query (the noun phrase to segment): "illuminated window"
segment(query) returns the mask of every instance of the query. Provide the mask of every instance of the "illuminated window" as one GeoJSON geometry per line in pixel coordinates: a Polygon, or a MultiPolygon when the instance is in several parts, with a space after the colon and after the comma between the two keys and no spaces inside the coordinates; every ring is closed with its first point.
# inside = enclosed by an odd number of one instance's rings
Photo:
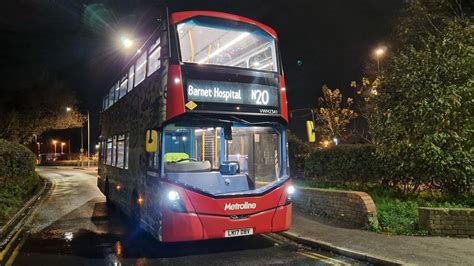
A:
{"type": "Polygon", "coordinates": [[[121,79],[119,87],[120,94],[120,98],[122,98],[127,92],[127,88],[128,82],[127,75],[126,75],[121,79]]]}
{"type": "Polygon", "coordinates": [[[129,134],[126,134],[125,137],[125,144],[124,161],[124,168],[127,169],[128,169],[128,167],[129,161],[128,163],[129,157],[129,134]]]}
{"type": "Polygon", "coordinates": [[[114,86],[110,89],[109,94],[109,103],[108,105],[109,107],[114,104],[115,100],[115,86],[114,86]]]}
{"type": "Polygon", "coordinates": [[[101,145],[101,162],[102,164],[106,164],[106,157],[107,141],[105,140],[103,141],[102,141],[100,145],[101,145]]]}
{"type": "Polygon", "coordinates": [[[133,89],[134,79],[134,65],[132,65],[129,70],[128,88],[128,92],[132,90],[133,89]]]}
{"type": "Polygon", "coordinates": [[[117,161],[116,166],[119,168],[124,168],[125,152],[125,135],[119,135],[117,138],[117,161]]]}
{"type": "Polygon", "coordinates": [[[106,164],[108,165],[112,165],[112,154],[113,146],[112,148],[113,143],[112,138],[108,138],[107,140],[106,153],[106,164]]]}
{"type": "Polygon", "coordinates": [[[103,103],[102,110],[106,110],[108,107],[108,94],[104,96],[103,99],[103,103]]]}
{"type": "Polygon", "coordinates": [[[116,166],[116,157],[117,159],[116,151],[117,143],[117,139],[114,135],[114,137],[112,137],[112,141],[111,158],[111,164],[112,166],[116,166]]]}
{"type": "Polygon", "coordinates": [[[177,26],[182,62],[204,64],[228,66],[277,72],[277,60],[275,39],[269,34],[256,26],[243,23],[204,17],[198,17],[181,23],[177,26]]]}
{"type": "Polygon", "coordinates": [[[154,73],[154,72],[160,68],[161,64],[160,57],[161,59],[161,54],[160,39],[158,39],[152,46],[149,51],[148,69],[148,73],[147,76],[149,76],[154,73]]]}
{"type": "Polygon", "coordinates": [[[119,80],[115,85],[115,102],[116,102],[122,97],[124,96],[122,95],[120,95],[120,87],[119,82],[120,84],[119,80]]]}
{"type": "Polygon", "coordinates": [[[146,75],[147,54],[145,50],[142,55],[137,59],[135,66],[136,69],[135,74],[135,82],[134,86],[136,87],[138,85],[145,79],[146,75]]]}

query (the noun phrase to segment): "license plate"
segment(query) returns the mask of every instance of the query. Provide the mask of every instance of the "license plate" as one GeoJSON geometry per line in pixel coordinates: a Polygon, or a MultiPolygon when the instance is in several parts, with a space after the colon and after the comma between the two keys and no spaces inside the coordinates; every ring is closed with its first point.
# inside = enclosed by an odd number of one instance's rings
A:
{"type": "Polygon", "coordinates": [[[242,229],[238,229],[226,230],[225,233],[225,237],[235,237],[248,235],[252,235],[253,233],[253,228],[246,228],[242,229]]]}

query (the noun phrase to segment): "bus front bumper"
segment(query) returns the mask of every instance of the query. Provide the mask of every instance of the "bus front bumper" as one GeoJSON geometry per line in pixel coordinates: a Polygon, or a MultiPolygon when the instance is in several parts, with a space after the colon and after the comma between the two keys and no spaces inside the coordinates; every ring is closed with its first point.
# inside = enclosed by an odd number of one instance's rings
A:
{"type": "Polygon", "coordinates": [[[265,233],[286,231],[290,228],[292,212],[292,203],[289,204],[253,214],[242,216],[232,216],[234,217],[224,216],[190,213],[166,212],[162,219],[162,233],[161,237],[163,242],[175,242],[201,240],[221,238],[226,238],[226,230],[245,229],[251,228],[252,235],[265,233]]]}

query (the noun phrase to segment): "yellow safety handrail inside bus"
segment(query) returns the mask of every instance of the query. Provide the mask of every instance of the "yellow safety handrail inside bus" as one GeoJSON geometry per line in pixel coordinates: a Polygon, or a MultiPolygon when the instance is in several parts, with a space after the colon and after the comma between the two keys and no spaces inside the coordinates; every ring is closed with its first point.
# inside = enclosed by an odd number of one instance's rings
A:
{"type": "Polygon", "coordinates": [[[195,59],[195,53],[193,41],[192,34],[191,30],[188,30],[189,42],[190,42],[191,54],[191,62],[194,63],[195,59]]]}
{"type": "Polygon", "coordinates": [[[205,160],[205,131],[203,131],[202,138],[202,160],[205,160]]]}

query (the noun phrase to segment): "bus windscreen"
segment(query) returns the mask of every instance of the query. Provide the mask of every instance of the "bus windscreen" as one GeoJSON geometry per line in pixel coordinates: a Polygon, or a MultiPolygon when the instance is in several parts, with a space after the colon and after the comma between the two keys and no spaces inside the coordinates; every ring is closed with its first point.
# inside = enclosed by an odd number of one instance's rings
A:
{"type": "Polygon", "coordinates": [[[181,61],[187,63],[205,64],[236,67],[250,69],[277,72],[277,63],[276,46],[274,38],[264,31],[256,26],[248,24],[232,21],[206,17],[197,17],[181,23],[177,25],[181,56],[181,61]]]}

